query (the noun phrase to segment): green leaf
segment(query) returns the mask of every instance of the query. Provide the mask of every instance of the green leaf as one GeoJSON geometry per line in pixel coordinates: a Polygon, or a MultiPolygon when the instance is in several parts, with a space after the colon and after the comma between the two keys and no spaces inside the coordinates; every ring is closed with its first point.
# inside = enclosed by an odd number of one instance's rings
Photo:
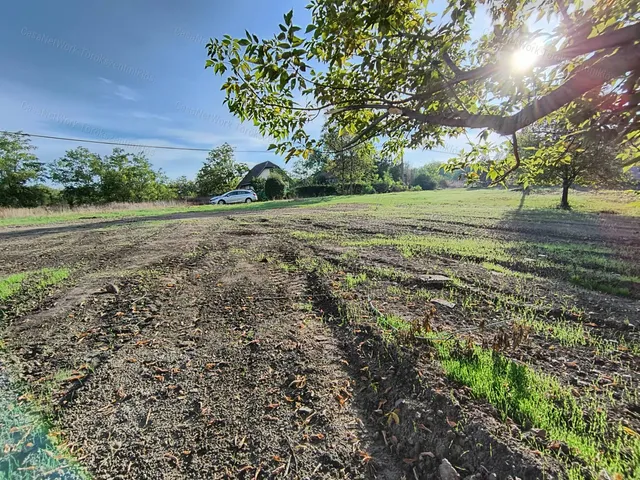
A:
{"type": "Polygon", "coordinates": [[[291,10],[286,14],[284,15],[284,19],[286,24],[289,25],[291,25],[292,18],[293,14],[293,10],[291,10]]]}

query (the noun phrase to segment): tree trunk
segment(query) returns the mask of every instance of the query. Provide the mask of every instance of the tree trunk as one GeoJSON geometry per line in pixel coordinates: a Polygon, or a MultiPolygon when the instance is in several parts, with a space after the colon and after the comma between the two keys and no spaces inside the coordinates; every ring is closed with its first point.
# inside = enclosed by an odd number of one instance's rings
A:
{"type": "Polygon", "coordinates": [[[568,196],[570,184],[566,179],[564,182],[563,180],[562,191],[562,195],[560,207],[561,208],[569,211],[570,207],[568,200],[568,196]]]}

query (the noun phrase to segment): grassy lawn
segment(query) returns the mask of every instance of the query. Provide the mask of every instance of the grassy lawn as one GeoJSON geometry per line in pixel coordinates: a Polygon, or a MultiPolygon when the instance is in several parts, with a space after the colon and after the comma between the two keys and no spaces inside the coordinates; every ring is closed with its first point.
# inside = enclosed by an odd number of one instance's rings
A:
{"type": "MultiPolygon", "coordinates": [[[[519,207],[522,197],[521,193],[495,189],[485,190],[450,189],[435,191],[413,192],[352,196],[341,196],[264,202],[238,205],[167,206],[136,208],[135,204],[124,207],[97,207],[86,210],[48,213],[40,209],[33,211],[24,208],[24,216],[14,210],[11,215],[4,218],[0,214],[0,227],[38,225],[92,219],[117,219],[131,217],[145,217],[196,212],[212,212],[257,211],[292,207],[305,208],[319,206],[359,205],[383,215],[389,209],[403,209],[400,215],[410,216],[416,213],[425,213],[425,207],[429,205],[437,207],[440,215],[487,213],[487,218],[498,217],[519,207]],[[421,208],[417,212],[414,207],[421,208]]],[[[571,202],[574,212],[553,211],[548,214],[553,218],[565,219],[580,212],[589,213],[605,212],[636,216],[640,214],[640,201],[636,195],[622,192],[606,191],[595,193],[572,192],[571,202]]],[[[523,212],[554,208],[558,203],[558,192],[545,192],[527,196],[522,208],[523,212]]]]}

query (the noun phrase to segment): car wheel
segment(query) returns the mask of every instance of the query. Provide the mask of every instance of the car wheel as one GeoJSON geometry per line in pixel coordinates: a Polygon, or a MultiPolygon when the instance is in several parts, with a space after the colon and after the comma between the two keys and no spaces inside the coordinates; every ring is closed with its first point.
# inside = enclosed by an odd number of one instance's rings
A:
{"type": "Polygon", "coordinates": [[[223,205],[227,203],[223,200],[219,200],[218,203],[219,205],[223,205]]]}
{"type": "Polygon", "coordinates": [[[252,199],[251,198],[247,198],[245,201],[245,203],[251,203],[252,201],[252,199]]]}

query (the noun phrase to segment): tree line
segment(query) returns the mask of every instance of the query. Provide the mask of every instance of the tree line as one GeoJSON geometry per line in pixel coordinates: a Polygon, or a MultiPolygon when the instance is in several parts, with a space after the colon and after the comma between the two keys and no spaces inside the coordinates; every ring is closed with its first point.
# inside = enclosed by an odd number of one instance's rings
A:
{"type": "Polygon", "coordinates": [[[117,147],[108,155],[99,155],[84,147],[68,150],[65,155],[47,164],[38,158],[28,136],[4,132],[0,137],[0,207],[33,207],[45,205],[67,204],[72,207],[81,205],[117,202],[138,202],[179,199],[223,193],[234,188],[241,177],[249,169],[246,165],[235,161],[232,146],[225,144],[211,150],[194,180],[181,177],[172,181],[161,169],[154,169],[150,161],[144,154],[127,152],[117,147]]]}
{"type": "MultiPolygon", "coordinates": [[[[247,165],[236,161],[233,147],[226,143],[210,151],[194,179],[183,176],[170,180],[163,171],[155,168],[144,154],[116,148],[108,155],[100,155],[82,146],[69,150],[61,157],[51,162],[43,162],[37,156],[28,136],[20,134],[4,133],[0,135],[0,207],[31,207],[64,204],[71,206],[117,202],[139,202],[180,199],[218,195],[235,188],[249,169],[247,165]]],[[[415,170],[386,158],[370,143],[359,148],[335,154],[328,154],[318,149],[310,158],[300,160],[295,167],[293,176],[282,170],[268,179],[255,179],[252,185],[261,199],[314,195],[320,190],[326,194],[347,193],[369,193],[407,190],[412,185],[418,188],[433,189],[455,176],[444,172],[435,164],[415,170]],[[325,185],[319,190],[313,185],[325,185]]],[[[326,130],[323,136],[329,149],[338,149],[348,138],[326,130]]]]}
{"type": "Polygon", "coordinates": [[[418,168],[405,164],[401,156],[392,156],[377,147],[373,141],[364,142],[357,146],[346,148],[353,140],[352,136],[341,132],[332,125],[325,125],[319,143],[323,147],[313,150],[309,156],[297,160],[293,170],[298,179],[296,188],[299,196],[330,194],[354,194],[381,193],[405,191],[409,189],[418,190],[430,190],[447,187],[452,183],[458,181],[463,172],[454,170],[446,171],[439,162],[432,162],[418,168]]]}

